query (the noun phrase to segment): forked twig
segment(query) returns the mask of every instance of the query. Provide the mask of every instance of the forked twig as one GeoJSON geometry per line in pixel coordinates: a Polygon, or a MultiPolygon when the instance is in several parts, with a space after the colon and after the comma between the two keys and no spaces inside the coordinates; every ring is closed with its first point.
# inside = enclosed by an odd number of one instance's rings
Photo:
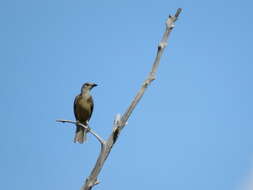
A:
{"type": "Polygon", "coordinates": [[[58,119],[60,120],[56,120],[56,122],[69,123],[73,124],[78,125],[88,130],[88,132],[90,132],[93,136],[97,138],[97,140],[102,144],[100,145],[104,145],[105,143],[105,141],[94,131],[90,128],[86,126],[79,122],[68,120],[58,119]]]}

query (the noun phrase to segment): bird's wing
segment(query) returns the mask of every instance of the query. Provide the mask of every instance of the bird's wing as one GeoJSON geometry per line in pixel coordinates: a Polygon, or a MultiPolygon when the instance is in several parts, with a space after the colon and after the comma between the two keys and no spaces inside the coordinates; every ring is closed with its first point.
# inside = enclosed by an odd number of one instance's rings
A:
{"type": "Polygon", "coordinates": [[[77,102],[80,96],[81,95],[77,95],[75,98],[73,106],[74,112],[74,113],[76,120],[78,120],[78,116],[76,106],[77,106],[77,102]]]}
{"type": "Polygon", "coordinates": [[[89,104],[90,102],[91,108],[90,114],[89,117],[88,121],[91,117],[93,112],[94,104],[92,96],[90,96],[90,98],[88,100],[89,104]]]}

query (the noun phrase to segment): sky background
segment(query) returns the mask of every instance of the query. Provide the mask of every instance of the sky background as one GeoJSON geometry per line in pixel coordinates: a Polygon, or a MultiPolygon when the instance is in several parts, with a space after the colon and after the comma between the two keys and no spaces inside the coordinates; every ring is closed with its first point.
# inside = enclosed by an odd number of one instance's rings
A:
{"type": "Polygon", "coordinates": [[[116,145],[113,149],[99,177],[101,184],[94,188],[99,190],[158,189],[189,190],[253,190],[253,116],[253,92],[252,88],[253,78],[252,34],[253,4],[251,0],[214,0],[210,1],[196,0],[179,0],[175,1],[165,0],[109,0],[105,1],[93,0],[9,0],[0,2],[0,20],[1,24],[0,37],[0,83],[1,87],[0,104],[1,125],[0,142],[0,189],[9,190],[43,190],[47,189],[78,190],[94,165],[101,146],[92,136],[88,135],[88,141],[85,145],[73,144],[74,128],[71,124],[56,123],[55,119],[67,119],[74,120],[73,102],[83,83],[90,80],[100,85],[92,90],[95,106],[90,126],[106,139],[111,132],[115,114],[124,112],[149,72],[155,57],[157,47],[165,28],[164,23],[169,14],[174,14],[179,7],[184,8],[162,57],[156,80],[152,84],[132,114],[116,145]]]}

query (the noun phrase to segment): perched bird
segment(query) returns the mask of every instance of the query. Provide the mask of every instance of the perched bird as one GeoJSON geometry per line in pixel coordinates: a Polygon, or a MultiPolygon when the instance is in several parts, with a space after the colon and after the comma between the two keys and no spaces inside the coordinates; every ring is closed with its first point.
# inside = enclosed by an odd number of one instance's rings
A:
{"type": "MultiPolygon", "coordinates": [[[[94,105],[92,97],[90,94],[91,89],[96,86],[98,85],[94,83],[84,83],[81,89],[81,93],[78,95],[76,97],[74,101],[74,112],[76,120],[86,126],[88,126],[88,121],[90,120],[93,110],[94,105]]],[[[74,140],[75,144],[77,142],[82,143],[87,140],[86,139],[87,129],[77,125],[76,127],[76,131],[74,140]]]]}

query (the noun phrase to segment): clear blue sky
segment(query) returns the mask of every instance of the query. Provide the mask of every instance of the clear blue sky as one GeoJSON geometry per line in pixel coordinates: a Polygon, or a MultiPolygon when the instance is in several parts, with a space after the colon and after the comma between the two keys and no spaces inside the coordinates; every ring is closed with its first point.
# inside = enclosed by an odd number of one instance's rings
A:
{"type": "Polygon", "coordinates": [[[252,35],[253,3],[248,0],[215,0],[211,1],[193,0],[179,0],[175,1],[161,0],[146,1],[124,0],[93,1],[81,0],[9,0],[0,2],[1,40],[0,73],[1,96],[0,171],[0,189],[9,190],[43,190],[48,189],[75,190],[80,188],[82,182],[89,173],[95,162],[99,149],[99,143],[90,135],[86,145],[73,144],[74,128],[69,124],[59,124],[54,121],[61,118],[74,120],[73,101],[85,81],[93,81],[100,85],[92,91],[95,102],[95,109],[90,123],[91,127],[105,138],[110,134],[115,113],[123,113],[149,72],[155,56],[157,46],[164,30],[164,22],[169,14],[174,14],[177,8],[182,7],[183,11],[170,38],[169,45],[162,58],[157,77],[135,110],[106,163],[99,178],[102,183],[95,188],[101,190],[155,189],[182,190],[237,190],[251,173],[253,158],[253,99],[252,87],[253,79],[252,35]]]}

